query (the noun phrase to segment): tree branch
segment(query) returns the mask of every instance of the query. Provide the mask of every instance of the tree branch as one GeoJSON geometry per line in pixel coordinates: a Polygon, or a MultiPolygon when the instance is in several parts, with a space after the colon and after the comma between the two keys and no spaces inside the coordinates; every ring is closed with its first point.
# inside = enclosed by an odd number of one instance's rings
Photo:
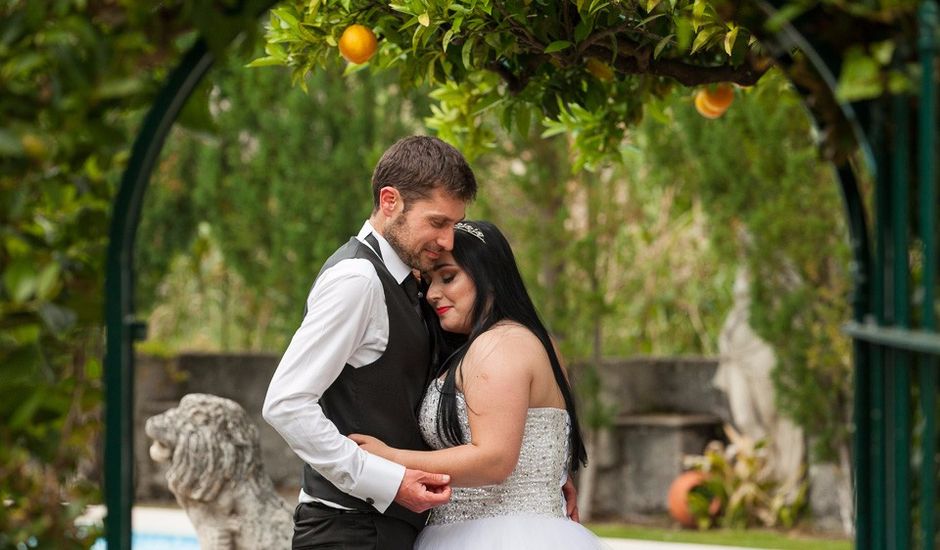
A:
{"type": "Polygon", "coordinates": [[[496,61],[487,64],[485,68],[499,75],[506,83],[511,94],[515,95],[525,88],[529,78],[525,75],[519,77],[512,72],[505,64],[496,61]]]}
{"type": "MultiPolygon", "coordinates": [[[[674,59],[667,58],[653,59],[652,49],[639,47],[635,44],[628,43],[620,45],[620,54],[613,63],[615,71],[626,74],[648,74],[669,77],[688,87],[719,82],[730,82],[745,86],[755,85],[771,66],[770,59],[750,57],[742,65],[735,67],[729,65],[713,66],[694,65],[674,59]]],[[[586,49],[585,55],[608,60],[612,53],[610,49],[599,45],[586,49]]]]}

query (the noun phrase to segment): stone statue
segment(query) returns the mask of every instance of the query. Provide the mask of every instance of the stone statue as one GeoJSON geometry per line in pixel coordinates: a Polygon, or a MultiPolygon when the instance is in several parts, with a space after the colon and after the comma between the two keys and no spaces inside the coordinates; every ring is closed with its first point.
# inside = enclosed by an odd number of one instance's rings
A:
{"type": "Polygon", "coordinates": [[[182,398],[178,406],[146,421],[145,432],[154,441],[149,453],[156,462],[170,462],[166,477],[170,489],[194,526],[201,550],[289,549],[293,532],[291,508],[276,492],[262,465],[258,432],[240,405],[230,400],[207,394],[188,394],[182,398]]]}
{"type": "Polygon", "coordinates": [[[771,372],[776,362],[773,349],[755,333],[749,324],[750,290],[747,271],[740,267],[734,285],[734,302],[719,335],[719,365],[712,383],[727,395],[733,423],[740,433],[755,441],[763,439],[767,441],[767,475],[778,482],[782,493],[794,497],[804,473],[805,444],[802,430],[791,421],[779,415],[775,406],[771,372]]]}

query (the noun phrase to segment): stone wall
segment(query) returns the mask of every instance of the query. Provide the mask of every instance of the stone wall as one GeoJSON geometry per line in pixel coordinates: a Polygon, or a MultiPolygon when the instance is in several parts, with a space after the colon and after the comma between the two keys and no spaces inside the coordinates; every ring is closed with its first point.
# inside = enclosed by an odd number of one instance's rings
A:
{"type": "Polygon", "coordinates": [[[605,359],[598,365],[602,381],[603,397],[607,402],[617,405],[621,414],[680,413],[687,414],[709,414],[725,419],[730,417],[726,397],[711,384],[718,365],[717,359],[701,357],[639,357],[623,359],[605,359]]]}
{"type": "MultiPolygon", "coordinates": [[[[727,408],[722,395],[709,384],[716,367],[715,360],[679,358],[640,358],[604,361],[600,366],[605,400],[617,406],[619,412],[614,428],[601,436],[601,444],[593,458],[599,466],[595,512],[601,516],[626,517],[632,514],[661,513],[665,511],[665,491],[674,476],[680,472],[683,454],[700,453],[709,439],[720,435],[718,428],[727,408]]],[[[166,486],[163,470],[149,458],[149,443],[143,431],[143,423],[147,418],[175,406],[183,395],[196,392],[209,393],[228,398],[240,403],[260,430],[263,462],[277,488],[289,498],[298,490],[301,464],[282,439],[260,416],[263,399],[279,358],[270,354],[184,354],[171,358],[138,356],[136,368],[135,425],[136,494],[140,501],[173,500],[166,486]]]]}

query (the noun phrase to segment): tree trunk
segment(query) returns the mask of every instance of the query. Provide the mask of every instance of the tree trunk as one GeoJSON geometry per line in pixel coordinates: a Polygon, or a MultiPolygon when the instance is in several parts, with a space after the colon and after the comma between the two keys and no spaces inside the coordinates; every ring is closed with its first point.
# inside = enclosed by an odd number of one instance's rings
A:
{"type": "MultiPolygon", "coordinates": [[[[594,495],[596,491],[596,475],[598,467],[597,450],[600,432],[604,427],[596,424],[590,417],[600,418],[600,413],[593,415],[588,415],[589,420],[587,428],[584,433],[584,444],[588,458],[588,462],[583,471],[580,480],[581,489],[578,500],[579,513],[582,521],[588,521],[592,519],[594,495]]],[[[598,315],[594,321],[593,348],[594,369],[599,368],[602,346],[602,325],[598,315]]],[[[602,407],[600,391],[591,397],[594,402],[589,404],[590,407],[596,407],[599,412],[602,407]]],[[[591,278],[591,290],[596,292],[599,287],[599,283],[596,276],[591,278]]]]}
{"type": "Polygon", "coordinates": [[[582,470],[579,477],[578,506],[581,522],[590,521],[593,512],[592,505],[594,499],[596,474],[598,461],[594,458],[596,445],[598,429],[593,427],[589,427],[583,432],[584,438],[584,443],[589,460],[587,464],[582,470]]]}

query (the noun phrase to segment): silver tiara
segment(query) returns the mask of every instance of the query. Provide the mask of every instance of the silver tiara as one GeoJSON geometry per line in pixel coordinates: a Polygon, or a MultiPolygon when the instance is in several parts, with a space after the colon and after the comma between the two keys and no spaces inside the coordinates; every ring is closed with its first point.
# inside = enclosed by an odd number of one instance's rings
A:
{"type": "Polygon", "coordinates": [[[465,222],[458,222],[454,226],[455,230],[459,230],[465,232],[474,236],[478,239],[485,244],[485,240],[483,232],[479,229],[465,222]]]}

